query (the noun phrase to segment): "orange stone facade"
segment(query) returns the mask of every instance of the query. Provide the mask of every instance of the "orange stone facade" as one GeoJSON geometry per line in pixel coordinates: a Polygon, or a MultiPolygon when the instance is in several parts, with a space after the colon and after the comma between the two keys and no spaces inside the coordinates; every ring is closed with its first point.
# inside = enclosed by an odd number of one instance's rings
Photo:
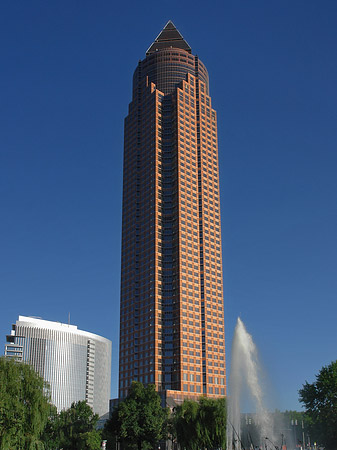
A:
{"type": "Polygon", "coordinates": [[[226,396],[223,290],[218,157],[216,112],[212,107],[209,91],[207,70],[198,57],[192,55],[188,46],[172,23],[169,22],[147,53],[147,57],[138,64],[133,81],[133,97],[125,123],[123,198],[122,257],[119,389],[119,398],[125,398],[132,381],[137,380],[145,384],[153,383],[158,391],[180,403],[185,397],[196,399],[202,395],[214,398],[226,396]]]}

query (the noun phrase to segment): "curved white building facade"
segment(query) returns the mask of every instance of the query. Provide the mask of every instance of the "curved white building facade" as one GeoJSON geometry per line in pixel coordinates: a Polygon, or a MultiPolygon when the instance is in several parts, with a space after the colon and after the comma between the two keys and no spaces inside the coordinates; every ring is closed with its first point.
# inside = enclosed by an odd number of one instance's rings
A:
{"type": "Polygon", "coordinates": [[[11,335],[7,336],[7,343],[4,354],[8,357],[13,357],[28,363],[50,384],[51,392],[51,401],[59,411],[70,407],[73,401],[86,400],[96,413],[101,416],[109,411],[110,388],[111,378],[111,341],[98,335],[80,330],[76,326],[29,317],[20,316],[12,328],[11,335]]]}

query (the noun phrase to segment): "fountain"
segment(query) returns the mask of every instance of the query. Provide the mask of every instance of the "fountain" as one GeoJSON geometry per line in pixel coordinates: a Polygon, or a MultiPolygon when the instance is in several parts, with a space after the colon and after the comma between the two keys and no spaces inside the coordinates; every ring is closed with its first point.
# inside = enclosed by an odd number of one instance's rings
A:
{"type": "Polygon", "coordinates": [[[271,415],[266,408],[264,401],[263,391],[261,385],[261,364],[259,363],[257,349],[250,334],[249,334],[240,318],[238,318],[232,345],[231,367],[229,380],[230,394],[228,400],[227,448],[229,450],[240,450],[248,446],[242,443],[241,410],[241,405],[246,392],[255,410],[253,415],[256,432],[254,436],[255,443],[250,435],[248,447],[252,448],[257,447],[261,449],[266,449],[276,450],[273,421],[271,415]]]}

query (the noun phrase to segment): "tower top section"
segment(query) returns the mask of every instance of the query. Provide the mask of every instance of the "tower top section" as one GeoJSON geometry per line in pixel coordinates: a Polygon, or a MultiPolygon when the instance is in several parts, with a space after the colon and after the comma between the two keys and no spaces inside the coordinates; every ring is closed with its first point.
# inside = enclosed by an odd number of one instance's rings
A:
{"type": "Polygon", "coordinates": [[[146,56],[164,49],[169,48],[178,48],[186,51],[191,54],[191,48],[177,29],[170,19],[163,29],[149,48],[146,53],[146,56]]]}

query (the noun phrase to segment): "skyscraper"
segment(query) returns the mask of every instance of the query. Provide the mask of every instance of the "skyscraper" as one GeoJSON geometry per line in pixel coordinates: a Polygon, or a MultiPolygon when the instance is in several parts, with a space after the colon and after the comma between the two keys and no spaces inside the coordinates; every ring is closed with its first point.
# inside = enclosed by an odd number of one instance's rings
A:
{"type": "Polygon", "coordinates": [[[196,398],[203,394],[212,397],[226,396],[223,298],[217,131],[216,113],[211,104],[208,73],[203,63],[191,53],[191,49],[170,20],[147,51],[145,59],[139,62],[133,77],[133,94],[125,124],[123,192],[122,260],[119,383],[119,397],[124,399],[133,380],[155,384],[159,392],[178,401],[184,398],[196,398]]]}
{"type": "Polygon", "coordinates": [[[101,416],[109,411],[111,363],[111,341],[98,335],[77,329],[77,326],[30,317],[20,316],[12,327],[11,334],[7,336],[7,343],[5,347],[5,356],[30,364],[50,385],[51,401],[59,411],[70,407],[73,402],[84,400],[101,416]]]}

